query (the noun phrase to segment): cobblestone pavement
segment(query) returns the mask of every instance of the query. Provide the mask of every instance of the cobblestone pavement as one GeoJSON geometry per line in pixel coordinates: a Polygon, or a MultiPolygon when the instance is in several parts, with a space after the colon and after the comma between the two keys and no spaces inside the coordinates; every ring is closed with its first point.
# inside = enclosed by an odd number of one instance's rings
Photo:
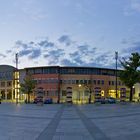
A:
{"type": "Polygon", "coordinates": [[[26,104],[28,105],[23,104],[19,105],[4,103],[0,105],[0,140],[140,140],[140,104],[128,104],[124,105],[118,104],[94,105],[95,104],[85,105],[76,105],[56,104],[40,106],[33,104],[26,104]]]}

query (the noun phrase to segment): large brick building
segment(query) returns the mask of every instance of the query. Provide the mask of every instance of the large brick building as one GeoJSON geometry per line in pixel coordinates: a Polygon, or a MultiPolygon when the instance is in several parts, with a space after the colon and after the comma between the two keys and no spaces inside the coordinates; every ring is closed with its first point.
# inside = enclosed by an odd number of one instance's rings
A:
{"type": "MultiPolygon", "coordinates": [[[[106,97],[112,97],[116,98],[116,70],[114,69],[101,68],[91,67],[68,67],[54,66],[38,67],[34,67],[22,69],[20,69],[18,73],[15,68],[11,66],[3,65],[1,66],[0,67],[0,91],[2,99],[9,100],[7,99],[14,100],[17,98],[20,100],[24,100],[27,98],[26,94],[20,92],[19,87],[20,83],[22,83],[25,81],[23,80],[28,74],[32,75],[32,77],[36,82],[37,83],[36,88],[33,93],[31,97],[32,101],[35,98],[36,94],[36,89],[41,88],[43,89],[44,93],[44,99],[51,98],[53,99],[53,102],[66,102],[67,100],[67,96],[71,94],[71,99],[73,103],[88,103],[90,98],[91,103],[95,101],[96,95],[98,95],[106,97]],[[15,76],[19,78],[19,79],[15,78],[15,76]]],[[[126,97],[128,100],[129,96],[129,91],[119,78],[119,71],[118,69],[117,86],[118,88],[117,93],[117,97],[119,100],[120,96],[120,92],[125,89],[126,93],[126,97]]],[[[134,96],[137,97],[139,96],[134,96]]]]}
{"type": "MultiPolygon", "coordinates": [[[[105,96],[106,97],[108,96],[116,98],[116,83],[116,71],[113,69],[100,68],[88,67],[64,67],[54,66],[50,66],[48,67],[39,67],[25,68],[24,70],[26,74],[26,75],[31,74],[33,78],[36,82],[37,84],[36,88],[38,88],[42,87],[44,90],[44,97],[47,98],[52,98],[54,102],[58,102],[58,101],[62,102],[66,102],[67,98],[67,89],[71,87],[72,97],[72,102],[75,103],[88,103],[90,97],[91,102],[94,102],[96,93],[101,93],[101,96],[105,96]]],[[[128,91],[125,86],[120,80],[118,76],[117,79],[118,91],[117,90],[118,96],[119,99],[120,95],[120,90],[125,88],[128,94],[129,91],[128,91]]],[[[127,94],[127,99],[129,95],[127,94]]]]}

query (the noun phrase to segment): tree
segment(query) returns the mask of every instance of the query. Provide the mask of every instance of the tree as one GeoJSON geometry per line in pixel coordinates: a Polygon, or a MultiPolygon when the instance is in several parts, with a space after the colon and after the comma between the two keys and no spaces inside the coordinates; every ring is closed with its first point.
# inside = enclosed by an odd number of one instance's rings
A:
{"type": "Polygon", "coordinates": [[[133,88],[134,84],[137,84],[135,83],[140,82],[140,69],[139,71],[140,63],[140,54],[136,52],[137,53],[131,53],[131,55],[127,61],[124,57],[123,60],[120,61],[122,66],[123,66],[124,70],[120,72],[120,78],[127,87],[130,88],[130,96],[129,100],[132,101],[133,97],[133,88]]]}
{"type": "Polygon", "coordinates": [[[33,91],[34,87],[35,89],[36,83],[32,78],[31,75],[28,75],[24,80],[24,81],[25,82],[21,83],[20,88],[20,90],[24,93],[28,95],[28,103],[30,103],[30,95],[33,91]]]}

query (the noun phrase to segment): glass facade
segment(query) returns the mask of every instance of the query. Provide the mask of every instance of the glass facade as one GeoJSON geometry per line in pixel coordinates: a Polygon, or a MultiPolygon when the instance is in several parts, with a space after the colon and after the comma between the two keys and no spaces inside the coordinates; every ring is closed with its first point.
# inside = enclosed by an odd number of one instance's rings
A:
{"type": "Polygon", "coordinates": [[[115,70],[111,69],[113,70],[110,69],[106,69],[96,68],[83,68],[75,67],[71,68],[67,67],[68,68],[64,67],[65,68],[61,67],[60,68],[60,74],[73,74],[82,75],[80,74],[85,75],[92,75],[90,74],[97,75],[106,75],[115,76],[115,70]]]}
{"type": "MultiPolygon", "coordinates": [[[[108,69],[94,68],[74,67],[41,67],[39,68],[27,68],[27,73],[32,74],[69,74],[84,75],[106,75],[115,76],[115,70],[113,69],[108,69]]],[[[119,75],[119,70],[118,73],[119,75]]]]}

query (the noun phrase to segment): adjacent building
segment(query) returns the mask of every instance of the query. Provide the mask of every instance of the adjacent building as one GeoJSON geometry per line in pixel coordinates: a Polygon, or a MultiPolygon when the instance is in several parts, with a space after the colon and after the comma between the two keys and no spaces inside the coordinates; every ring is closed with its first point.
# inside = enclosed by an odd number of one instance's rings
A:
{"type": "Polygon", "coordinates": [[[6,100],[13,100],[15,99],[15,95],[14,84],[15,86],[14,78],[15,68],[13,66],[5,65],[0,65],[0,95],[1,99],[6,100]]]}

